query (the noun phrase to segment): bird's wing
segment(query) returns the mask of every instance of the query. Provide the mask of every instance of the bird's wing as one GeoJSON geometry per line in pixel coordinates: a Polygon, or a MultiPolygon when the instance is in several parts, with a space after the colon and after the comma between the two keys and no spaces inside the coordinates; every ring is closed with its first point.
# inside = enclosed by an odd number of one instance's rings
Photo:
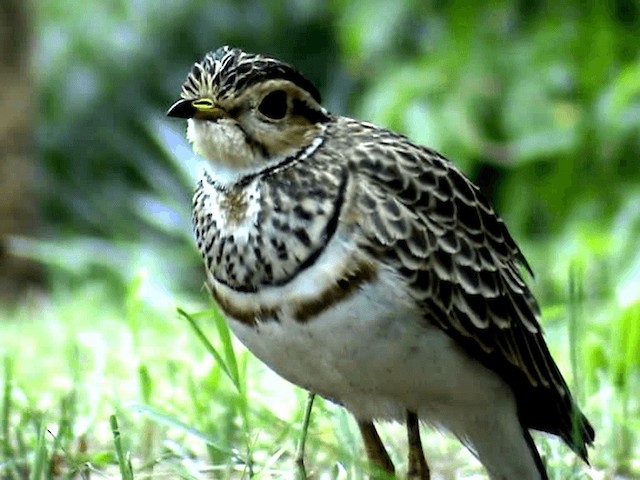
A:
{"type": "Polygon", "coordinates": [[[521,275],[521,267],[530,268],[504,224],[477,188],[447,160],[436,152],[412,144],[405,138],[386,131],[379,131],[377,139],[357,149],[352,164],[363,180],[358,196],[362,247],[395,267],[408,281],[413,296],[424,311],[424,318],[443,329],[474,357],[499,374],[512,387],[518,402],[523,426],[560,435],[579,455],[586,459],[585,441],[590,444],[594,437],[593,429],[574,403],[568,388],[545,343],[538,320],[540,308],[521,275]]]}

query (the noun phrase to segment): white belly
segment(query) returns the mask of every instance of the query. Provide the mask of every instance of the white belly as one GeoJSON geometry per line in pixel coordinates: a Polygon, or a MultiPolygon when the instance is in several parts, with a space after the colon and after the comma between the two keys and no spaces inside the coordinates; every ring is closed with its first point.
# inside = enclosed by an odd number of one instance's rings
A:
{"type": "Polygon", "coordinates": [[[438,416],[443,408],[487,403],[502,395],[507,387],[498,376],[484,368],[466,354],[441,330],[425,322],[390,272],[383,272],[375,282],[367,285],[357,294],[305,323],[301,323],[287,315],[285,310],[279,322],[269,321],[253,327],[231,320],[231,327],[235,334],[257,357],[289,381],[341,403],[359,418],[402,419],[407,409],[422,413],[423,417],[438,416]]]}

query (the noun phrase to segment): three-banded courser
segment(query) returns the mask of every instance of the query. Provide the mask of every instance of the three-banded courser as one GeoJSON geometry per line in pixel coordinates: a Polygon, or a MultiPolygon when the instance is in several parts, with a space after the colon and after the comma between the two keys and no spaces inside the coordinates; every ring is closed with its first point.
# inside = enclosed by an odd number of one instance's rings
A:
{"type": "Polygon", "coordinates": [[[289,381],[341,404],[357,418],[370,460],[389,473],[395,470],[372,422],[376,419],[406,421],[409,441],[409,477],[428,478],[429,474],[420,443],[418,420],[449,430],[474,452],[493,479],[544,479],[547,474],[528,430],[539,430],[559,436],[584,460],[595,432],[577,406],[542,337],[537,303],[521,276],[520,267],[530,268],[505,226],[477,188],[442,155],[403,136],[371,124],[330,113],[322,107],[316,87],[291,66],[272,58],[223,46],[196,63],[184,82],[180,99],[169,109],[169,116],[188,118],[187,134],[196,152],[209,161],[193,199],[193,222],[196,239],[205,264],[209,288],[239,339],[258,357],[289,381]]]}

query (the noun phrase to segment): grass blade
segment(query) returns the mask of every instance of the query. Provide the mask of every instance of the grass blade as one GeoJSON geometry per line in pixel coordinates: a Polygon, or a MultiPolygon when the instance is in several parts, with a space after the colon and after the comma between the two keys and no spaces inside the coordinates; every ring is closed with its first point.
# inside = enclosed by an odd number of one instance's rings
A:
{"type": "Polygon", "coordinates": [[[130,405],[130,408],[148,417],[161,424],[178,429],[188,434],[201,440],[213,448],[234,458],[246,464],[246,461],[240,455],[238,451],[229,449],[222,446],[205,433],[195,428],[190,426],[174,417],[154,408],[150,406],[135,403],[130,405]]]}
{"type": "Polygon", "coordinates": [[[304,462],[304,454],[308,430],[310,422],[312,408],[315,397],[314,393],[308,391],[308,395],[302,425],[302,431],[298,443],[296,451],[296,459],[295,459],[298,471],[298,479],[303,480],[307,478],[307,474],[304,462]]]}
{"type": "Polygon", "coordinates": [[[11,406],[12,371],[12,365],[9,358],[5,356],[4,363],[4,383],[2,405],[1,426],[2,434],[7,446],[9,445],[9,422],[11,406]]]}
{"type": "Polygon", "coordinates": [[[13,367],[11,360],[7,355],[4,360],[4,382],[2,402],[2,408],[0,418],[0,430],[2,433],[2,447],[4,473],[7,479],[19,479],[20,475],[15,464],[15,458],[19,456],[19,452],[16,452],[12,445],[10,436],[10,420],[12,407],[12,395],[13,381],[12,377],[13,367]]]}
{"type": "Polygon", "coordinates": [[[130,456],[124,452],[121,440],[121,436],[116,416],[111,414],[110,419],[111,428],[113,435],[115,448],[122,480],[132,480],[134,479],[130,456]]]}
{"type": "Polygon", "coordinates": [[[241,389],[242,385],[241,385],[237,359],[235,353],[228,325],[226,320],[217,308],[211,310],[216,326],[224,351],[224,355],[228,366],[231,373],[237,381],[237,385],[239,390],[241,389]]]}
{"type": "Polygon", "coordinates": [[[47,430],[43,421],[38,432],[38,438],[37,442],[36,453],[29,477],[29,480],[40,480],[44,479],[44,474],[46,470],[47,462],[47,458],[46,439],[45,435],[47,430]]]}
{"type": "MultiPolygon", "coordinates": [[[[235,355],[233,355],[234,367],[236,368],[229,368],[226,360],[211,343],[199,326],[193,316],[178,307],[177,311],[179,315],[187,320],[194,331],[207,350],[215,359],[220,365],[224,372],[239,392],[241,392],[241,389],[237,367],[235,360],[235,355]]],[[[218,320],[216,320],[216,324],[218,324],[218,320]]],[[[225,356],[227,353],[225,350],[225,356]]]]}

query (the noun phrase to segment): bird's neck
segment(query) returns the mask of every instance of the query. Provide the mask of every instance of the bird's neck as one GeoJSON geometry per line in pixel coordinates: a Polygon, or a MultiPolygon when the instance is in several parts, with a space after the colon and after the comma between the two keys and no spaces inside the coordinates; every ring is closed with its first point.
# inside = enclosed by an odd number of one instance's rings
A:
{"type": "Polygon", "coordinates": [[[324,136],[320,135],[310,142],[306,147],[288,152],[284,155],[275,156],[267,159],[265,157],[260,164],[247,166],[241,166],[238,164],[229,164],[217,162],[209,160],[205,167],[205,171],[209,178],[219,187],[224,189],[228,189],[241,184],[249,183],[250,180],[277,171],[281,171],[291,167],[313,155],[324,141],[324,136]]]}

